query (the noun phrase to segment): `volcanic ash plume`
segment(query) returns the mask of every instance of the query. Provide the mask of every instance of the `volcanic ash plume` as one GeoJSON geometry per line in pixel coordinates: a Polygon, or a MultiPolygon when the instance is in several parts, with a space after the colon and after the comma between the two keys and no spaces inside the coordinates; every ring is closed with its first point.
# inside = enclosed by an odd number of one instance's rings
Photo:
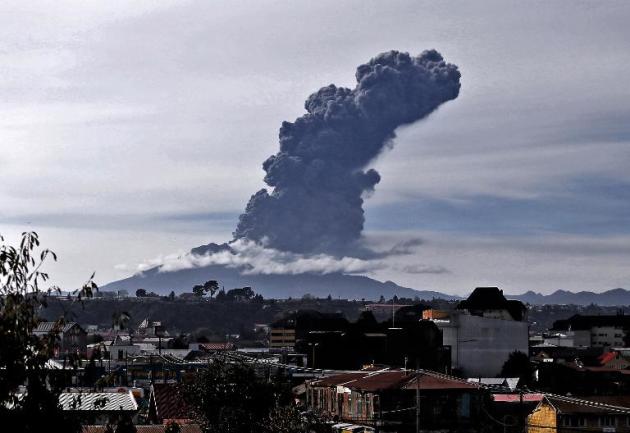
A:
{"type": "Polygon", "coordinates": [[[460,74],[456,66],[445,62],[438,52],[431,50],[414,57],[396,50],[381,54],[357,68],[355,89],[339,88],[331,84],[310,95],[304,104],[307,113],[293,122],[283,122],[279,133],[280,151],[262,163],[266,174],[264,180],[274,190],[270,193],[264,188],[252,196],[234,232],[235,239],[246,238],[279,250],[303,253],[325,252],[335,254],[349,251],[360,238],[364,223],[363,195],[372,191],[381,178],[378,172],[366,166],[394,139],[396,127],[421,120],[443,103],[456,98],[460,88],[460,74]]]}

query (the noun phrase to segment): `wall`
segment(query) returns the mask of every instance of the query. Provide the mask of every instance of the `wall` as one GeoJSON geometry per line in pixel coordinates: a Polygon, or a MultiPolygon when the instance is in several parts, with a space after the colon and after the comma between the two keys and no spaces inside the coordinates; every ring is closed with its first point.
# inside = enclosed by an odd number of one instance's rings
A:
{"type": "Polygon", "coordinates": [[[557,423],[556,412],[549,404],[544,401],[527,417],[528,424],[527,433],[545,433],[556,432],[557,423]]]}
{"type": "Polygon", "coordinates": [[[437,326],[443,331],[443,345],[451,345],[451,367],[460,369],[466,377],[492,377],[500,374],[502,366],[512,352],[519,351],[528,354],[528,323],[519,321],[495,319],[463,314],[453,314],[449,322],[436,321],[437,326]]]}

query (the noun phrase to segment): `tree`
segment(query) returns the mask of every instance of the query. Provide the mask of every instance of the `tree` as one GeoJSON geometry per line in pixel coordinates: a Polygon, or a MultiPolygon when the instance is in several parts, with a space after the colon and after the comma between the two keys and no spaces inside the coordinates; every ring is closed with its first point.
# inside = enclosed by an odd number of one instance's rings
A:
{"type": "Polygon", "coordinates": [[[211,299],[218,290],[219,290],[219,286],[217,281],[215,280],[210,280],[205,282],[203,286],[206,293],[210,293],[210,294],[211,299]]]}
{"type": "Polygon", "coordinates": [[[194,287],[193,285],[192,291],[194,295],[200,298],[205,294],[205,291],[203,285],[195,285],[194,287]]]}
{"type": "Polygon", "coordinates": [[[501,377],[518,377],[526,384],[530,383],[532,370],[528,355],[519,351],[514,351],[509,356],[502,368],[501,373],[501,377]]]}
{"type": "Polygon", "coordinates": [[[113,329],[119,330],[123,330],[128,328],[131,316],[128,312],[121,311],[123,312],[117,312],[113,313],[112,318],[112,325],[113,329]]]}
{"type": "Polygon", "coordinates": [[[141,288],[142,289],[137,289],[135,293],[136,293],[136,297],[146,297],[147,295],[147,294],[146,290],[141,288]]]}
{"type": "Polygon", "coordinates": [[[210,280],[201,285],[195,285],[192,290],[195,295],[202,298],[205,294],[210,293],[210,297],[212,298],[219,288],[218,282],[215,280],[210,280]]]}
{"type": "Polygon", "coordinates": [[[187,402],[192,407],[198,421],[206,432],[221,433],[236,433],[256,431],[263,429],[274,409],[292,404],[292,397],[289,384],[280,378],[268,381],[257,376],[252,368],[243,363],[231,363],[216,359],[205,369],[198,372],[196,377],[185,389],[184,395],[187,402]]]}
{"type": "Polygon", "coordinates": [[[171,301],[175,300],[175,292],[173,291],[172,290],[168,296],[168,299],[171,301]]]}
{"type": "MultiPolygon", "coordinates": [[[[20,244],[16,247],[4,244],[4,238],[0,238],[0,415],[3,425],[12,426],[13,431],[20,432],[49,431],[80,432],[81,427],[78,421],[69,418],[60,407],[58,402],[59,394],[63,385],[46,368],[46,363],[53,355],[58,336],[65,320],[61,317],[47,336],[39,338],[32,334],[39,321],[38,311],[46,306],[49,294],[62,292],[56,287],[42,288],[50,277],[40,269],[49,257],[56,261],[56,254],[46,249],[39,251],[40,242],[37,233],[23,233],[20,244]]],[[[91,297],[98,288],[92,280],[93,275],[82,288],[73,295],[78,302],[87,297],[91,297]]]]}

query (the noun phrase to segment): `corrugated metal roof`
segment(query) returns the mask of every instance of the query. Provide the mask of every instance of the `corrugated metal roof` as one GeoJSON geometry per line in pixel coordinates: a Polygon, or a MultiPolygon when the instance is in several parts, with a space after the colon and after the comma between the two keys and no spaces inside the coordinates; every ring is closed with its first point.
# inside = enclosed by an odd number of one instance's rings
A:
{"type": "Polygon", "coordinates": [[[176,384],[162,383],[157,383],[152,386],[152,399],[155,403],[156,414],[159,420],[180,419],[191,419],[190,410],[183,397],[180,386],[176,384]]]}
{"type": "Polygon", "coordinates": [[[630,414],[630,407],[616,405],[611,404],[601,403],[597,401],[567,397],[546,395],[545,400],[555,408],[559,414],[581,414],[585,413],[600,414],[630,414]]]}
{"type": "Polygon", "coordinates": [[[59,394],[59,402],[63,410],[72,411],[136,411],[138,406],[131,392],[67,392],[59,394]]]}
{"type": "MultiPolygon", "coordinates": [[[[47,333],[51,332],[54,328],[56,324],[56,322],[40,322],[36,328],[33,332],[36,333],[47,333]]],[[[79,324],[75,323],[77,322],[68,322],[66,323],[65,323],[61,330],[62,332],[66,332],[74,326],[79,324]]]]}
{"type": "Polygon", "coordinates": [[[371,392],[390,389],[415,389],[419,386],[420,390],[433,390],[442,389],[442,390],[479,389],[478,385],[469,383],[462,379],[448,377],[448,376],[436,374],[419,373],[417,381],[415,371],[393,370],[385,370],[387,371],[369,372],[353,372],[330,376],[310,383],[314,386],[335,386],[342,385],[350,389],[371,392]]]}

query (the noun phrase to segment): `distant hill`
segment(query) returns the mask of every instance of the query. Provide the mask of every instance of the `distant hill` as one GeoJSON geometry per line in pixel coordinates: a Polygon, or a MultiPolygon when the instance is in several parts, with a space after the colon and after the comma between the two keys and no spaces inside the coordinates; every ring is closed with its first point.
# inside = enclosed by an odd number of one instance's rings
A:
{"type": "Polygon", "coordinates": [[[602,306],[607,306],[630,305],[630,291],[620,288],[598,293],[588,291],[572,292],[564,290],[558,290],[548,295],[545,295],[531,291],[526,292],[520,295],[505,295],[510,299],[517,299],[527,303],[539,305],[546,304],[560,304],[587,305],[594,304],[602,306]]]}
{"type": "Polygon", "coordinates": [[[418,290],[400,286],[390,281],[383,282],[364,276],[348,275],[340,273],[320,274],[310,273],[291,275],[246,275],[235,269],[217,265],[188,269],[171,272],[161,272],[154,268],[128,278],[112,282],[101,287],[102,290],[128,290],[132,296],[136,289],[141,288],[161,294],[167,294],[171,291],[178,293],[191,291],[192,286],[211,279],[219,281],[227,290],[231,288],[249,286],[266,298],[286,299],[290,297],[297,298],[308,293],[316,297],[326,297],[330,295],[335,298],[378,300],[381,295],[387,298],[394,296],[425,299],[429,300],[434,298],[449,299],[459,299],[459,297],[434,291],[418,290]]]}

